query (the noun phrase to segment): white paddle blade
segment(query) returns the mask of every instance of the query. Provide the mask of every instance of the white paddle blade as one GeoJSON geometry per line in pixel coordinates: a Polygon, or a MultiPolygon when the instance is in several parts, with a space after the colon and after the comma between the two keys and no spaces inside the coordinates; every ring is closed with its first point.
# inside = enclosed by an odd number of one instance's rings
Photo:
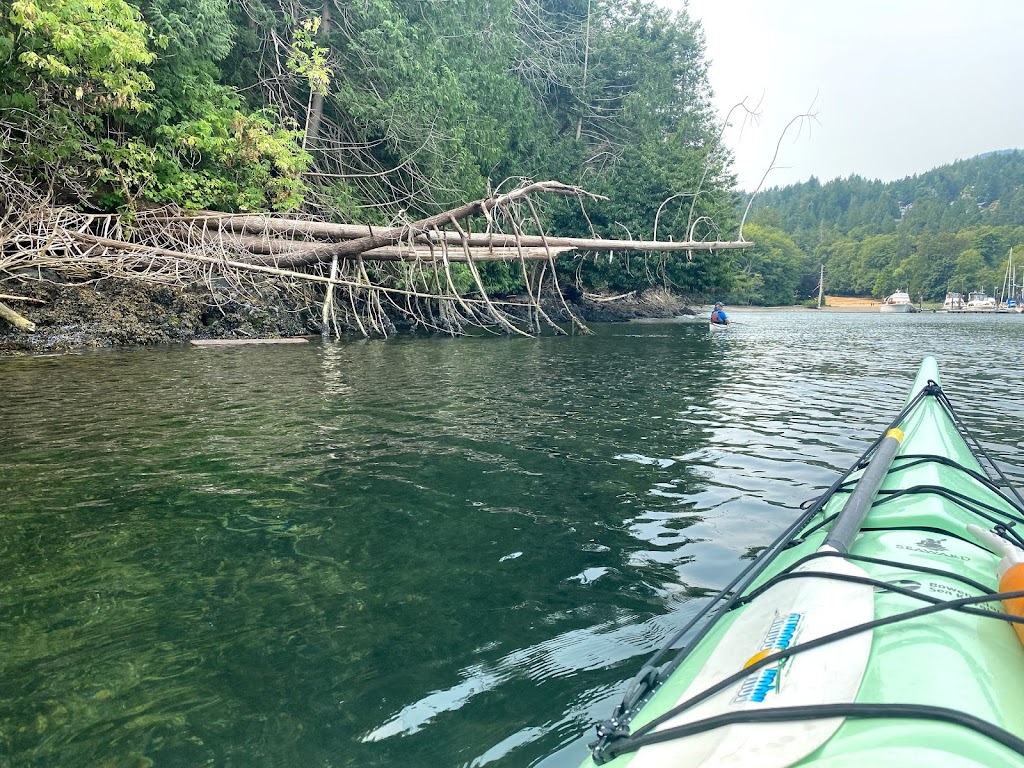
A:
{"type": "MultiPolygon", "coordinates": [[[[732,675],[756,658],[874,620],[874,598],[872,586],[818,577],[804,577],[781,582],[748,604],[677,703],[682,704],[726,677],[732,675]]],[[[872,639],[870,630],[792,656],[760,670],[657,727],[658,731],[719,715],[770,708],[854,702],[867,665],[872,639]]],[[[753,766],[760,768],[781,768],[792,765],[823,745],[841,727],[843,717],[782,723],[736,724],[641,748],[630,764],[630,768],[753,766]]],[[[862,569],[838,557],[816,559],[795,570],[866,576],[862,569]]]]}

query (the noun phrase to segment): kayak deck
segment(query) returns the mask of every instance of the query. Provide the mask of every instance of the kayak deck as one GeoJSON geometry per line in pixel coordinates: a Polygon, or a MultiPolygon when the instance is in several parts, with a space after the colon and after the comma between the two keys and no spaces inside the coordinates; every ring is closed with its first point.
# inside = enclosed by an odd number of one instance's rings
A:
{"type": "Polygon", "coordinates": [[[828,768],[863,766],[1020,766],[1024,760],[1024,651],[996,596],[998,556],[971,538],[967,524],[993,529],[1021,544],[1013,525],[1024,522],[1024,503],[991,482],[960,432],[960,422],[942,392],[934,359],[925,359],[902,413],[893,422],[906,435],[848,552],[818,551],[862,474],[873,447],[743,573],[668,645],[687,640],[675,659],[664,648],[645,667],[610,720],[600,725],[591,763],[636,768],[689,765],[810,766],[828,768]]]}

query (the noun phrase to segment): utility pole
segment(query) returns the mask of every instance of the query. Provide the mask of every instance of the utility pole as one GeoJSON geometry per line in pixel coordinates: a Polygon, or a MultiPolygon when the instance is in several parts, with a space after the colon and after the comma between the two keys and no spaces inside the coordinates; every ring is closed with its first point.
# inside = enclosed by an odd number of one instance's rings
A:
{"type": "Polygon", "coordinates": [[[822,264],[821,266],[819,282],[819,286],[818,303],[817,307],[819,310],[822,306],[824,278],[824,265],[822,264]]]}

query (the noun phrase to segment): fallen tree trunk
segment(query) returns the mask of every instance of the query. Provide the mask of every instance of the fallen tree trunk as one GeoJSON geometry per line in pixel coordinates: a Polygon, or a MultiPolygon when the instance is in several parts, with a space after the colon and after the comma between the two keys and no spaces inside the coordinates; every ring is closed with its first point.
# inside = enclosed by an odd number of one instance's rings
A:
{"type": "MultiPolygon", "coordinates": [[[[298,293],[307,308],[321,299],[306,281],[324,285],[321,329],[331,323],[340,336],[339,321],[364,333],[391,334],[395,329],[390,313],[412,325],[457,335],[467,326],[508,333],[539,332],[542,319],[557,332],[566,332],[556,322],[566,321],[586,332],[559,286],[555,259],[565,251],[619,253],[716,251],[751,247],[751,242],[678,242],[547,236],[533,199],[536,194],[605,199],[574,186],[552,181],[524,184],[508,193],[481,199],[417,221],[384,228],[250,214],[243,215],[204,211],[186,216],[177,211],[138,211],[131,220],[115,214],[84,213],[41,205],[22,220],[16,233],[7,239],[18,247],[6,249],[0,272],[51,269],[80,280],[105,277],[176,286],[205,284],[213,294],[224,289],[260,301],[260,275],[277,278],[283,290],[298,293]],[[517,263],[525,293],[518,299],[493,300],[487,295],[489,274],[477,267],[484,262],[517,263]],[[552,296],[561,301],[556,312],[549,316],[542,302],[552,296]]],[[[8,322],[29,322],[6,307],[8,322]]]]}
{"type": "MultiPolygon", "coordinates": [[[[222,246],[227,250],[235,250],[258,256],[274,256],[303,255],[311,244],[303,241],[293,241],[246,235],[226,235],[207,242],[222,246]]],[[[469,250],[471,258],[475,261],[517,262],[521,259],[529,261],[547,260],[550,255],[548,249],[540,247],[527,247],[520,250],[506,246],[496,246],[492,248],[481,246],[472,246],[469,250]]],[[[364,259],[374,261],[428,261],[432,259],[431,243],[427,242],[427,238],[423,238],[412,246],[404,244],[373,249],[360,255],[364,259]]],[[[449,250],[448,260],[453,263],[465,263],[467,258],[463,250],[449,250]]],[[[556,255],[571,249],[566,246],[550,248],[550,252],[556,255]]],[[[442,244],[436,244],[434,254],[438,254],[442,244]]]]}
{"type": "MultiPolygon", "coordinates": [[[[257,264],[234,260],[199,255],[176,250],[100,237],[79,232],[65,231],[65,235],[74,240],[97,247],[102,251],[132,253],[185,261],[192,261],[213,266],[258,273],[273,276],[340,286],[353,289],[366,289],[383,293],[422,299],[436,299],[437,295],[424,292],[371,284],[365,280],[360,281],[351,279],[333,278],[315,274],[292,271],[282,267],[257,264]]],[[[498,303],[504,306],[515,307],[524,307],[528,305],[520,301],[504,300],[498,303]]],[[[465,302],[477,305],[485,304],[482,299],[466,298],[465,302]]]]}
{"type": "Polygon", "coordinates": [[[492,220],[492,212],[502,210],[537,193],[605,199],[579,188],[553,181],[529,184],[497,197],[481,199],[401,227],[377,229],[367,225],[347,225],[245,215],[218,216],[205,212],[193,217],[151,216],[157,222],[177,221],[188,222],[193,226],[202,223],[201,232],[226,229],[244,235],[281,235],[326,238],[332,242],[301,242],[279,254],[253,255],[252,262],[291,269],[329,262],[335,257],[345,259],[359,254],[368,259],[375,249],[407,243],[456,244],[473,248],[549,248],[607,251],[655,251],[659,252],[740,249],[752,245],[744,242],[690,242],[611,240],[595,238],[549,237],[537,235],[456,232],[439,230],[453,221],[480,215],[492,220]]]}
{"type": "MultiPolygon", "coordinates": [[[[486,233],[466,233],[467,243],[472,248],[515,248],[519,245],[529,249],[551,246],[560,250],[628,251],[633,252],[643,251],[666,252],[692,250],[725,250],[750,248],[753,242],[715,241],[654,241],[521,235],[486,233]]],[[[406,229],[398,228],[377,229],[363,225],[334,224],[299,220],[278,219],[261,216],[232,216],[202,219],[208,230],[225,230],[251,235],[298,235],[348,241],[373,238],[387,238],[399,243],[406,229]]],[[[298,257],[310,257],[323,247],[329,248],[333,243],[302,241],[284,241],[262,238],[265,250],[298,257]],[[281,248],[280,243],[289,242],[289,247],[281,248]]],[[[462,237],[456,232],[430,232],[417,233],[414,243],[462,245],[462,237]]],[[[372,258],[373,250],[363,253],[364,258],[372,258]]]]}
{"type": "MultiPolygon", "coordinates": [[[[520,253],[510,248],[492,249],[476,247],[468,249],[468,256],[464,251],[452,250],[448,251],[447,260],[452,263],[483,262],[516,262],[521,260],[532,261],[548,260],[552,254],[556,255],[571,249],[565,247],[551,248],[550,252],[542,248],[524,248],[520,253]]],[[[398,246],[378,248],[361,254],[361,258],[368,260],[387,261],[404,261],[408,262],[427,261],[440,258],[440,248],[433,252],[421,244],[419,247],[398,246]]]]}
{"type": "MultiPolygon", "coordinates": [[[[602,199],[580,188],[553,181],[545,181],[523,186],[498,197],[481,199],[442,213],[422,219],[402,227],[338,243],[323,243],[311,246],[302,253],[280,257],[276,262],[278,267],[294,268],[322,263],[335,257],[344,258],[362,254],[373,249],[411,241],[420,235],[459,219],[464,219],[474,215],[489,216],[492,211],[504,208],[535,193],[543,193],[576,197],[587,197],[602,199]]],[[[465,237],[460,235],[459,239],[462,244],[467,245],[465,237]]]]}
{"type": "MultiPolygon", "coordinates": [[[[197,262],[226,269],[249,271],[280,277],[323,283],[329,286],[340,286],[348,291],[349,299],[354,302],[357,293],[364,294],[368,302],[379,304],[382,294],[393,302],[394,296],[418,300],[437,300],[439,295],[418,291],[372,284],[362,265],[361,256],[353,259],[360,267],[360,277],[344,279],[294,271],[277,266],[260,265],[222,258],[217,258],[154,246],[110,239],[73,231],[65,230],[63,234],[68,238],[90,246],[102,253],[111,252],[132,253],[157,258],[197,262]]],[[[480,298],[463,297],[455,287],[448,269],[450,258],[446,252],[440,252],[434,264],[445,274],[451,293],[440,298],[457,302],[474,323],[483,327],[479,320],[482,313],[511,332],[522,333],[500,308],[534,310],[544,313],[539,306],[539,300],[531,295],[531,302],[506,299],[494,302],[482,290],[480,298]]],[[[588,330],[569,310],[570,321],[585,334],[588,330]]],[[[368,335],[360,322],[360,329],[364,336],[368,335]]]]}

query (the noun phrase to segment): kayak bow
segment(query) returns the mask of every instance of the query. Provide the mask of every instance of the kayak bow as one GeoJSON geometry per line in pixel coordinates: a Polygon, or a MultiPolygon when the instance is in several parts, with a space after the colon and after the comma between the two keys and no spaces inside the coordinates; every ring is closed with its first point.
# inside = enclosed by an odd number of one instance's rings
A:
{"type": "Polygon", "coordinates": [[[936,361],[925,358],[902,411],[862,457],[639,672],[610,719],[600,724],[588,766],[655,768],[663,766],[731,766],[840,768],[1020,766],[1024,761],[1024,650],[1014,631],[1024,620],[1003,611],[1024,605],[1024,592],[999,592],[997,563],[1024,562],[1023,541],[1015,526],[1024,522],[1024,501],[970,436],[941,389],[936,361]],[[1002,486],[987,477],[979,460],[986,460],[1002,486]],[[669,650],[685,640],[674,659],[669,650]]]}

